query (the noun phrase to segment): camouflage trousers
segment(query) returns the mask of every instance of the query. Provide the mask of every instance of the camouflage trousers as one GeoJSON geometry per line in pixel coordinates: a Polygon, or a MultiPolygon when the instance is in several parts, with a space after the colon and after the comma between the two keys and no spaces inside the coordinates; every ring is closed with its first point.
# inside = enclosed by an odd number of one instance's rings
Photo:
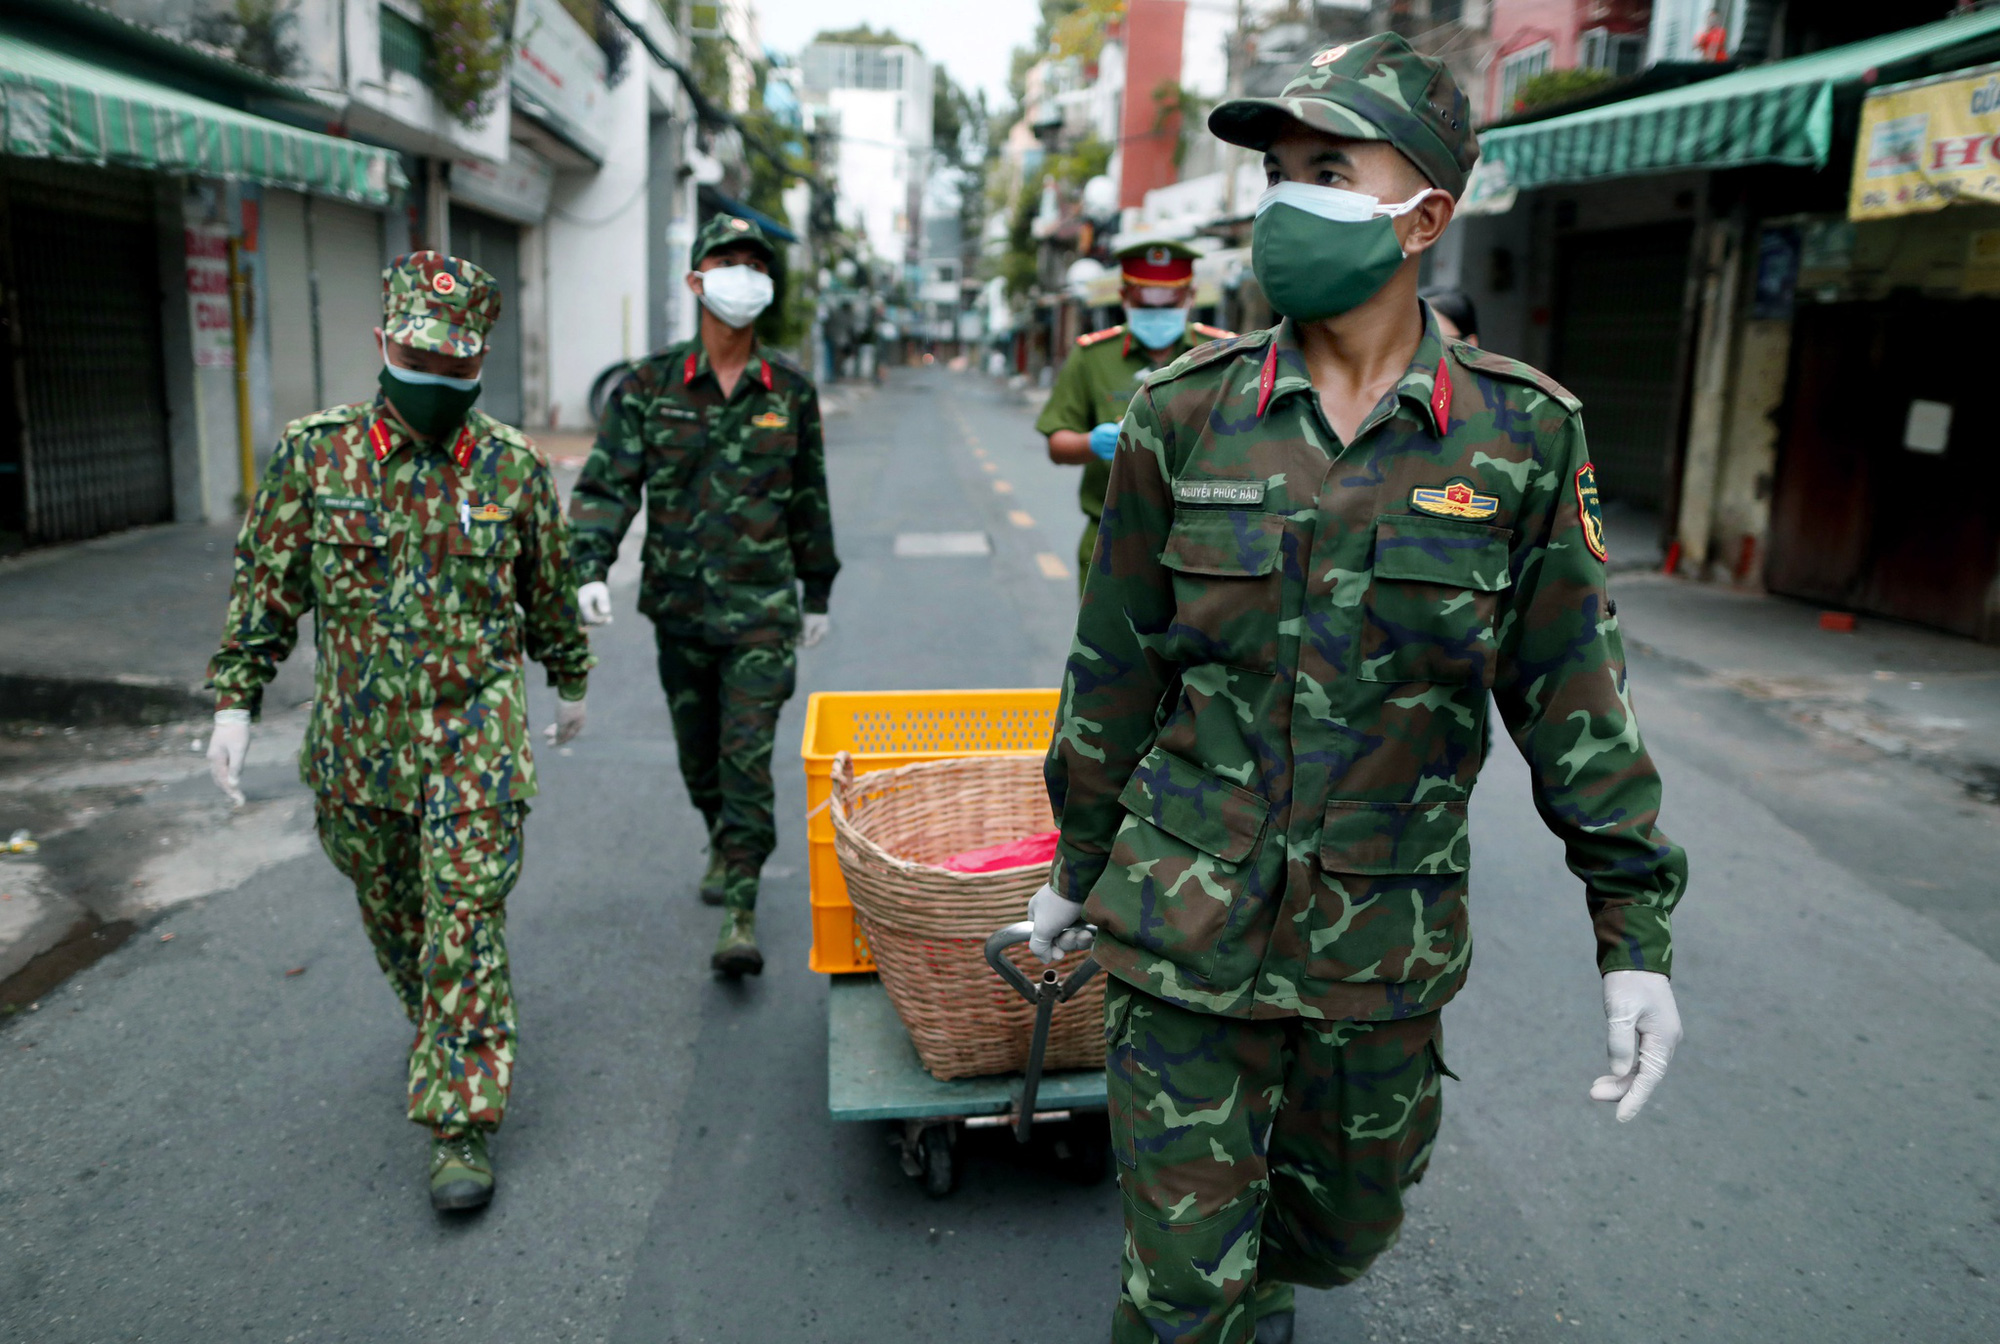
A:
{"type": "Polygon", "coordinates": [[[692,801],[706,820],[711,848],[725,862],[725,906],[754,910],[761,870],[776,844],[771,760],[779,715],[796,686],[796,654],[790,642],[717,645],[670,635],[656,625],[659,673],[674,726],[681,771],[692,801]]]}
{"type": "Polygon", "coordinates": [[[317,829],[322,846],[338,871],[354,883],[366,931],[382,968],[416,1030],[408,1066],[409,1119],[446,1133],[498,1128],[504,1114],[515,1061],[516,1022],[504,936],[504,902],[522,871],[525,804],[433,817],[356,805],[322,797],[317,802],[317,829]]]}
{"type": "Polygon", "coordinates": [[[1121,1344],[1249,1344],[1257,1315],[1285,1308],[1295,1283],[1324,1289],[1352,1282],[1399,1236],[1403,1190],[1423,1176],[1440,1118],[1439,1015],[1384,1022],[1225,1018],[1168,1004],[1113,977],[1106,989],[1107,1078],[1113,1147],[1118,1159],[1126,1232],[1112,1339],[1121,1344]]]}

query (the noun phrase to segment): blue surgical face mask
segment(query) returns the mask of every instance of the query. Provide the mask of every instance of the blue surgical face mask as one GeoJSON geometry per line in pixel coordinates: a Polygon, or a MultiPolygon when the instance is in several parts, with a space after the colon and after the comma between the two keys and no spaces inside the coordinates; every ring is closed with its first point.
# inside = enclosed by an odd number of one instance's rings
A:
{"type": "Polygon", "coordinates": [[[1186,329],[1188,318],[1188,309],[1179,306],[1168,308],[1129,308],[1126,313],[1128,330],[1139,345],[1148,350],[1160,350],[1170,348],[1180,340],[1186,329]]]}

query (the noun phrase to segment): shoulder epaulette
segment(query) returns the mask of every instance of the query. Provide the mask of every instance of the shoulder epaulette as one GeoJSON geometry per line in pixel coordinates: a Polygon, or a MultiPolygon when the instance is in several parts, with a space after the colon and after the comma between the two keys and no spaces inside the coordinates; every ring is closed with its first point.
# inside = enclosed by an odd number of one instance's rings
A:
{"type": "Polygon", "coordinates": [[[1123,323],[1098,331],[1081,335],[1076,340],[1076,345],[1080,347],[1090,346],[1114,336],[1122,335],[1125,330],[1123,323]]]}
{"type": "Polygon", "coordinates": [[[322,428],[332,428],[353,423],[369,414],[371,410],[370,403],[352,403],[327,408],[291,421],[285,427],[284,436],[288,437],[294,434],[322,428]]]}
{"type": "Polygon", "coordinates": [[[480,434],[509,448],[526,452],[539,461],[546,460],[541,450],[525,432],[482,412],[475,411],[482,421],[474,426],[480,434]]]}
{"type": "Polygon", "coordinates": [[[811,374],[789,353],[770,348],[761,348],[760,353],[774,367],[783,369],[802,380],[811,382],[811,374]]]}
{"type": "Polygon", "coordinates": [[[1580,399],[1548,375],[1521,361],[1462,342],[1452,342],[1448,348],[1451,356],[1467,368],[1505,380],[1534,386],[1573,413],[1580,411],[1582,406],[1580,399]]]}
{"type": "Polygon", "coordinates": [[[1190,324],[1190,329],[1207,340],[1229,339],[1236,337],[1238,333],[1196,322],[1190,324]]]}
{"type": "Polygon", "coordinates": [[[1146,386],[1153,386],[1223,360],[1241,351],[1254,350],[1261,351],[1275,333],[1276,328],[1268,328],[1213,340],[1187,351],[1146,379],[1146,386]]]}

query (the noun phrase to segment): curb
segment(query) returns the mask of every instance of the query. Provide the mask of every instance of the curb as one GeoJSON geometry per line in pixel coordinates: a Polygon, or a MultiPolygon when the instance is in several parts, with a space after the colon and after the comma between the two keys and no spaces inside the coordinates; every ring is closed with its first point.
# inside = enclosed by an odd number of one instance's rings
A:
{"type": "Polygon", "coordinates": [[[213,694],[204,688],[178,683],[170,679],[132,675],[92,678],[55,677],[28,673],[0,672],[0,719],[22,719],[71,725],[100,724],[156,725],[182,719],[204,717],[213,712],[213,694]]]}

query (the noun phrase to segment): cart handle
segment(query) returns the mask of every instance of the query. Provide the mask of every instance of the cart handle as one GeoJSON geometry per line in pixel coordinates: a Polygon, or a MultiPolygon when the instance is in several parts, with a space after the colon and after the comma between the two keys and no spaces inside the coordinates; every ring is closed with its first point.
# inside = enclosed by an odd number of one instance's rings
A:
{"type": "MultiPolygon", "coordinates": [[[[984,950],[986,959],[995,972],[1031,1004],[1037,1004],[1043,996],[1043,986],[1053,987],[1056,1002],[1068,1001],[1102,968],[1087,952],[1083,964],[1065,980],[1060,978],[1054,967],[1047,967],[1042,971],[1039,981],[1031,981],[1023,971],[1003,955],[1006,948],[1030,941],[1033,930],[1032,921],[1022,921],[999,929],[985,941],[984,950]]],[[[1095,935],[1096,926],[1084,925],[1095,935]]]]}
{"type": "Polygon", "coordinates": [[[996,972],[1035,1008],[1033,1032],[1021,1096],[1013,1125],[1016,1142],[1026,1143],[1033,1125],[1045,1051],[1055,1004],[1068,1000],[1100,969],[1093,957],[1086,956],[1082,965],[1065,980],[1051,967],[1043,969],[1039,981],[1030,981],[1024,973],[1004,956],[1005,948],[1029,941],[1033,931],[1032,922],[1024,921],[1000,929],[988,938],[984,946],[986,959],[996,972]]]}

